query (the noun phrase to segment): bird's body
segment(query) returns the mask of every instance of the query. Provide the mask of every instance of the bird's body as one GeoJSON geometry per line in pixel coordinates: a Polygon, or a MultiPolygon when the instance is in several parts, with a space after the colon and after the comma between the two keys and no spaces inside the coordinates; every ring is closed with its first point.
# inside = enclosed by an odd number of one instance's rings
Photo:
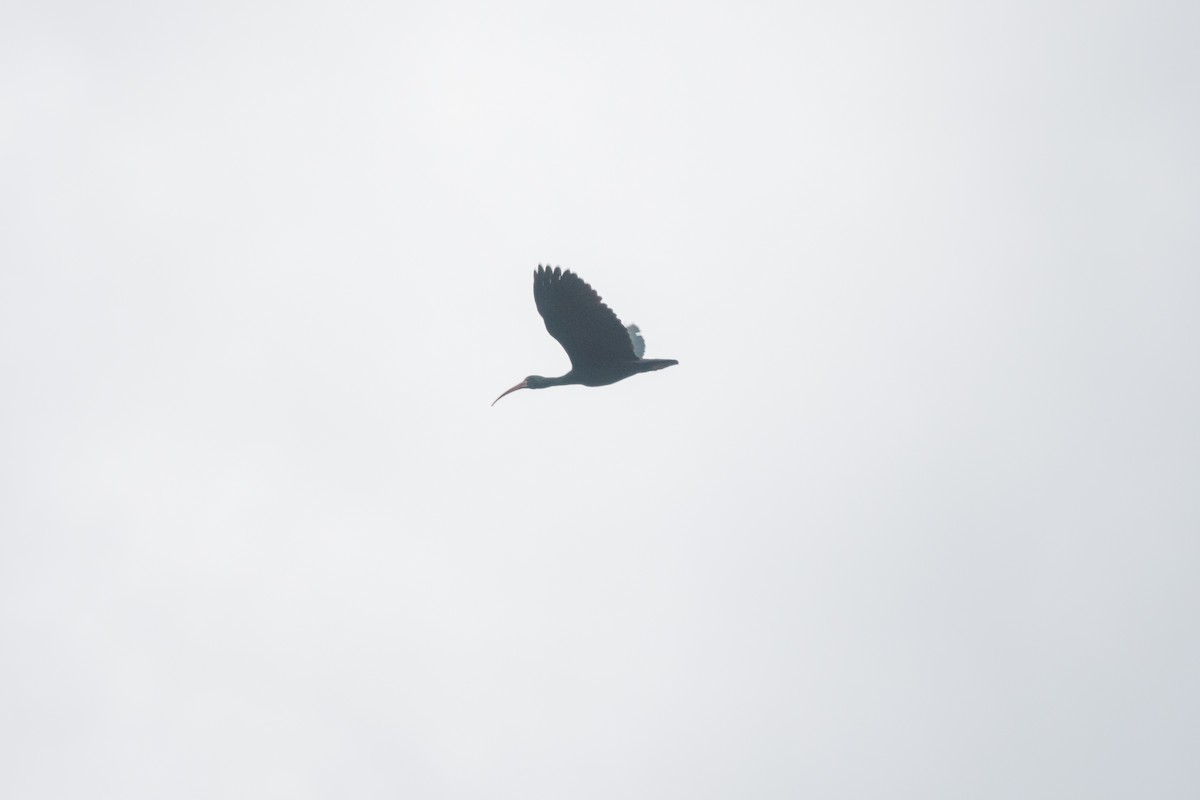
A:
{"type": "Polygon", "coordinates": [[[521,388],[533,389],[572,384],[599,386],[611,384],[638,373],[658,370],[679,363],[672,359],[643,359],[644,343],[637,325],[623,326],[617,316],[588,284],[572,272],[540,266],[534,274],[534,300],[549,333],[561,344],[571,360],[572,369],[563,376],[552,378],[530,376],[498,397],[493,404],[506,394],[521,388]]]}

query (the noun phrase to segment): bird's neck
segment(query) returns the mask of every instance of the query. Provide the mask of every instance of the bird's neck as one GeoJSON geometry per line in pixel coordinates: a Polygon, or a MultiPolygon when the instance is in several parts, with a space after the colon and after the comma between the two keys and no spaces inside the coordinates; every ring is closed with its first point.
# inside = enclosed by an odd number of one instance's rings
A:
{"type": "Polygon", "coordinates": [[[547,377],[541,378],[541,387],[546,387],[559,386],[579,383],[578,377],[574,376],[574,370],[563,375],[555,377],[547,377]]]}

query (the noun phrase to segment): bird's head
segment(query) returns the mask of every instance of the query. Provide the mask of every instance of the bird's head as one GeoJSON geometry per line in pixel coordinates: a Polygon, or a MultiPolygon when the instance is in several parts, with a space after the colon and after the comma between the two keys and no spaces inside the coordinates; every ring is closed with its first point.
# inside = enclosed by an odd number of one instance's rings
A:
{"type": "Polygon", "coordinates": [[[503,393],[493,401],[493,406],[500,399],[510,393],[520,389],[539,389],[551,385],[552,381],[542,376],[531,375],[516,385],[512,387],[503,393]]]}

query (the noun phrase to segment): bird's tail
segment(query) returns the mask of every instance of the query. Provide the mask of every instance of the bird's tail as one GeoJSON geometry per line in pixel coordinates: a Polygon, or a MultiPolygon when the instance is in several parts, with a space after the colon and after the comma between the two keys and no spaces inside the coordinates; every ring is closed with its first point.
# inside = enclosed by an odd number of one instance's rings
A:
{"type": "Polygon", "coordinates": [[[654,371],[679,364],[679,361],[672,359],[642,359],[639,365],[640,367],[639,372],[654,371]]]}

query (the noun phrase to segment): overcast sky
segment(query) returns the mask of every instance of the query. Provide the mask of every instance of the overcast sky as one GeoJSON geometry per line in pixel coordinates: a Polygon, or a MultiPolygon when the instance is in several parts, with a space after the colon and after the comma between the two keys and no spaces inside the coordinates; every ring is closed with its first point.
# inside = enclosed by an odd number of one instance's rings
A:
{"type": "Polygon", "coordinates": [[[7,3],[0,33],[0,789],[4,798],[1192,798],[1200,796],[1200,63],[1195,2],[516,3],[51,2],[7,3]],[[496,395],[529,374],[560,375],[569,364],[535,312],[530,277],[539,262],[575,270],[674,367],[599,389],[572,387],[496,395]]]}

